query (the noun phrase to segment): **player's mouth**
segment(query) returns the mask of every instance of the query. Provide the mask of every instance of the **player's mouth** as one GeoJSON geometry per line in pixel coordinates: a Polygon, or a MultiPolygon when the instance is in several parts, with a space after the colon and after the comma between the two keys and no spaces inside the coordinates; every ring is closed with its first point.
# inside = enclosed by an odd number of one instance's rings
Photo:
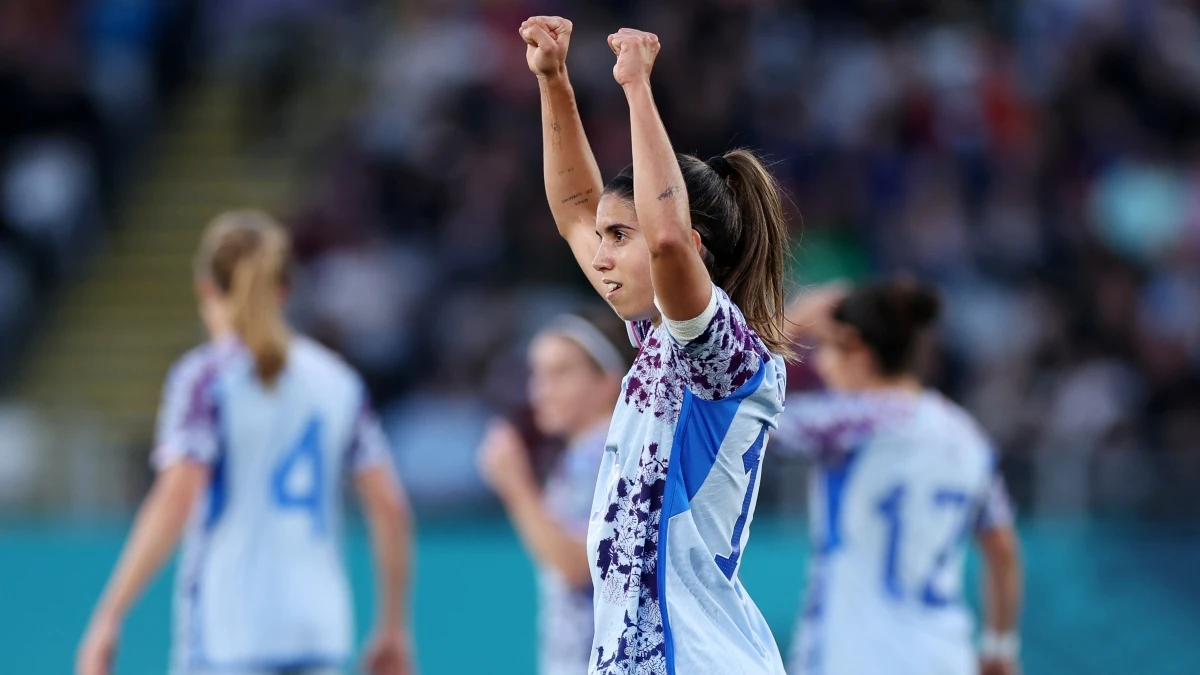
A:
{"type": "Polygon", "coordinates": [[[621,289],[622,285],[619,283],[607,279],[603,279],[602,282],[607,289],[605,297],[607,300],[611,300],[616,293],[621,289]]]}

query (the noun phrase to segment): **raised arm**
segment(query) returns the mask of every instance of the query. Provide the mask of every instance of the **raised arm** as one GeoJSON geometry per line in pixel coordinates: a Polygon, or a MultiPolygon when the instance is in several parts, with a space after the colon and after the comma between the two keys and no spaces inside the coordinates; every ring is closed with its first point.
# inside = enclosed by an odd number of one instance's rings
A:
{"type": "Polygon", "coordinates": [[[613,76],[624,89],[630,109],[634,182],[634,205],[640,229],[647,243],[651,257],[651,275],[657,303],[666,318],[677,321],[690,321],[705,312],[712,296],[712,281],[699,253],[699,236],[692,228],[688,197],[681,170],[652,96],[649,77],[660,46],[656,35],[631,29],[622,29],[609,37],[609,45],[618,57],[613,76]]]}
{"type": "Polygon", "coordinates": [[[527,45],[527,63],[537,77],[540,92],[543,139],[544,182],[549,205],[560,235],[567,241],[579,265],[594,287],[603,295],[601,276],[591,265],[600,243],[595,228],[597,206],[603,187],[603,180],[583,128],[565,63],[572,30],[571,22],[560,17],[537,16],[526,20],[520,28],[520,35],[527,45]]]}

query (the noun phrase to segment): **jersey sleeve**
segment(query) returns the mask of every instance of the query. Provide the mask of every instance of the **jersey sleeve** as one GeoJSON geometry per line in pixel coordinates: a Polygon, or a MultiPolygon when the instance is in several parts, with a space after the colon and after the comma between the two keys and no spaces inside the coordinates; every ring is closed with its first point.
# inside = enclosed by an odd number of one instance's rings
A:
{"type": "Polygon", "coordinates": [[[216,461],[220,450],[218,422],[218,408],[215,390],[218,372],[217,364],[200,356],[187,357],[170,371],[165,383],[156,427],[156,438],[151,463],[156,470],[161,471],[183,460],[208,465],[216,461]]]}
{"type": "Polygon", "coordinates": [[[875,418],[867,407],[848,397],[836,394],[821,393],[790,396],[777,428],[772,434],[772,447],[775,452],[787,456],[799,456],[823,464],[836,464],[852,453],[870,438],[876,425],[875,418]]]}
{"type": "Polygon", "coordinates": [[[997,472],[993,477],[983,498],[975,524],[975,530],[977,534],[1012,526],[1014,519],[1014,510],[1003,477],[997,472]]]}
{"type": "Polygon", "coordinates": [[[720,400],[730,396],[750,380],[762,365],[765,349],[740,312],[723,290],[714,285],[709,305],[700,316],[688,321],[666,321],[670,341],[684,371],[682,375],[690,391],[703,400],[720,400]]]}
{"type": "Polygon", "coordinates": [[[351,472],[357,473],[380,467],[391,469],[393,465],[391,457],[390,446],[378,417],[365,394],[354,423],[347,459],[347,466],[351,472]]]}

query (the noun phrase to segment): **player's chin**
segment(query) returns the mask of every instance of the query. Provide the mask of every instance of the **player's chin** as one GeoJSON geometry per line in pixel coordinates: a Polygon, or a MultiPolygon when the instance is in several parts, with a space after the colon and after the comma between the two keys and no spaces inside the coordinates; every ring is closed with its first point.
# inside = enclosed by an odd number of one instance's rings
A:
{"type": "Polygon", "coordinates": [[[611,296],[605,300],[622,320],[631,322],[649,319],[655,315],[655,309],[653,301],[649,303],[633,301],[627,296],[619,292],[613,296],[611,296]]]}

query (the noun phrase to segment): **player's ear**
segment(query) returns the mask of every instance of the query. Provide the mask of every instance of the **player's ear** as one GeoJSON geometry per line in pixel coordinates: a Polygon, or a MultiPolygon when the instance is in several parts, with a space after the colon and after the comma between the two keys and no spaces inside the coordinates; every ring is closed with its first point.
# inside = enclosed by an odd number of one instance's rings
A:
{"type": "Polygon", "coordinates": [[[195,293],[198,301],[203,302],[221,299],[222,294],[217,286],[210,277],[201,277],[196,280],[194,284],[195,293]]]}

